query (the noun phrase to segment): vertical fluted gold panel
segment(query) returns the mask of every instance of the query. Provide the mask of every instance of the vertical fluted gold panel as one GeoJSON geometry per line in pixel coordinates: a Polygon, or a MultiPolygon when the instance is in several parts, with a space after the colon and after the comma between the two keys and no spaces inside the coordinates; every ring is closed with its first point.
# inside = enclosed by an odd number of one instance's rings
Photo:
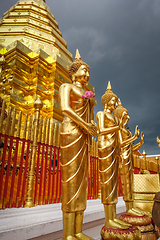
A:
{"type": "Polygon", "coordinates": [[[5,130],[5,134],[8,135],[9,135],[10,126],[11,116],[11,108],[10,106],[8,112],[7,116],[7,120],[5,130]]]}
{"type": "Polygon", "coordinates": [[[16,108],[14,108],[12,117],[11,128],[11,136],[14,136],[15,127],[16,117],[16,108]]]}
{"type": "Polygon", "coordinates": [[[6,105],[5,101],[3,101],[2,106],[2,108],[0,118],[0,133],[3,133],[3,123],[5,112],[5,103],[6,105]]]}

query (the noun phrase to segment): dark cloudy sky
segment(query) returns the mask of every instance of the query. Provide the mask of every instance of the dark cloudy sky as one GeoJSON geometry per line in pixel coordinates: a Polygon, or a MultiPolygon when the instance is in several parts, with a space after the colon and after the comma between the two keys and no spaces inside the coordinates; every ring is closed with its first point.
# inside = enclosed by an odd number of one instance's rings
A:
{"type": "MultiPolygon", "coordinates": [[[[129,127],[134,135],[134,127],[138,124],[140,130],[144,131],[145,137],[145,144],[141,147],[140,151],[144,150],[149,154],[160,154],[160,150],[156,141],[157,135],[160,135],[160,0],[66,0],[46,0],[46,2],[59,25],[59,29],[61,30],[63,37],[67,42],[69,51],[74,55],[77,47],[79,50],[83,61],[89,64],[91,71],[90,82],[95,86],[97,103],[95,108],[95,112],[102,110],[101,97],[105,91],[109,80],[111,81],[112,89],[115,94],[120,98],[124,107],[128,109],[131,118],[129,122],[129,127]]],[[[0,17],[13,5],[18,1],[15,0],[6,0],[1,4],[0,13],[0,17]]]]}

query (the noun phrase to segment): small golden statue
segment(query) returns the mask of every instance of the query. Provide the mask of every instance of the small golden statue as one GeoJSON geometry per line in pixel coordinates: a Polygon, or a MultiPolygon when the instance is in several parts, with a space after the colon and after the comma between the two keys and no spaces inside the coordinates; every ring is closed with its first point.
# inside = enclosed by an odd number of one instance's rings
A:
{"type": "Polygon", "coordinates": [[[139,133],[138,126],[136,126],[136,132],[137,132],[132,138],[132,133],[127,129],[125,128],[130,118],[128,114],[128,111],[122,105],[120,100],[119,98],[118,105],[118,106],[114,112],[114,116],[116,116],[119,121],[121,125],[121,131],[120,129],[122,141],[125,141],[129,139],[132,140],[126,144],[121,146],[121,157],[120,172],[121,182],[122,184],[123,198],[125,202],[127,211],[126,212],[127,215],[138,216],[142,216],[143,214],[139,211],[133,208],[133,173],[134,169],[133,156],[133,152],[139,150],[141,146],[144,142],[144,135],[142,131],[141,136],[141,141],[134,146],[133,146],[132,142],[137,139],[138,136],[139,138],[139,133]]]}
{"type": "Polygon", "coordinates": [[[104,204],[105,218],[105,226],[111,228],[109,227],[113,228],[126,229],[132,226],[116,218],[116,205],[118,201],[118,176],[119,164],[120,152],[121,148],[127,144],[131,143],[135,138],[139,137],[139,132],[138,127],[136,127],[135,136],[130,138],[123,141],[122,140],[120,129],[121,127],[116,117],[111,113],[116,109],[117,105],[117,101],[118,99],[116,95],[111,91],[111,86],[109,81],[106,93],[102,97],[102,102],[104,110],[97,113],[96,117],[99,131],[98,142],[99,167],[101,185],[102,203],[104,204]]]}
{"type": "Polygon", "coordinates": [[[66,83],[61,85],[59,92],[60,94],[60,103],[62,112],[64,115],[64,119],[62,123],[61,132],[61,161],[62,183],[62,200],[63,222],[63,236],[62,240],[74,240],[78,239],[83,240],[93,240],[93,239],[83,234],[82,231],[83,219],[84,211],[86,208],[87,197],[88,175],[88,139],[89,134],[93,136],[97,136],[97,127],[93,122],[89,124],[89,115],[90,107],[93,106],[92,101],[89,102],[87,99],[82,97],[85,93],[84,86],[89,80],[90,70],[89,66],[81,60],[78,50],[77,49],[75,60],[70,67],[69,72],[72,82],[72,84],[66,83]]]}

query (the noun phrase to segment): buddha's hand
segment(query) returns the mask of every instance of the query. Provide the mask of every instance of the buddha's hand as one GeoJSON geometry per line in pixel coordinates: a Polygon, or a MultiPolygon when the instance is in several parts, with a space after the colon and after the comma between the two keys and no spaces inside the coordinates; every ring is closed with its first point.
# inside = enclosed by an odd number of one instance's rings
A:
{"type": "Polygon", "coordinates": [[[140,140],[141,145],[144,144],[144,135],[142,131],[141,134],[141,142],[140,140]]]}
{"type": "Polygon", "coordinates": [[[137,138],[138,138],[140,134],[140,130],[138,128],[138,124],[135,129],[135,135],[133,135],[137,138]]]}
{"type": "Polygon", "coordinates": [[[91,119],[91,123],[88,123],[88,133],[93,136],[96,137],[97,135],[97,127],[96,123],[92,120],[91,119]]]}
{"type": "Polygon", "coordinates": [[[160,143],[160,140],[158,135],[157,138],[157,143],[160,143]]]}

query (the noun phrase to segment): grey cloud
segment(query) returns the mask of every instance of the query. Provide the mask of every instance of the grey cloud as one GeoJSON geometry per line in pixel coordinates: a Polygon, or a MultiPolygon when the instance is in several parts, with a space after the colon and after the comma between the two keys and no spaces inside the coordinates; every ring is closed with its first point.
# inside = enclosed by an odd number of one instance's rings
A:
{"type": "MultiPolygon", "coordinates": [[[[59,25],[63,38],[67,41],[68,49],[74,56],[77,47],[80,52],[83,61],[87,62],[90,66],[91,70],[90,82],[95,86],[97,103],[95,108],[95,112],[102,110],[101,97],[105,91],[109,80],[111,81],[112,89],[115,94],[120,97],[124,106],[128,109],[130,117],[129,126],[133,134],[136,125],[138,124],[140,129],[145,133],[145,143],[142,148],[149,154],[159,154],[160,150],[156,141],[156,136],[160,134],[160,113],[159,109],[160,97],[160,29],[159,25],[160,19],[160,0],[113,0],[60,0],[56,1],[50,0],[46,0],[46,2],[59,25]]],[[[4,1],[0,11],[0,16],[18,1],[11,0],[9,1],[4,1]]]]}

